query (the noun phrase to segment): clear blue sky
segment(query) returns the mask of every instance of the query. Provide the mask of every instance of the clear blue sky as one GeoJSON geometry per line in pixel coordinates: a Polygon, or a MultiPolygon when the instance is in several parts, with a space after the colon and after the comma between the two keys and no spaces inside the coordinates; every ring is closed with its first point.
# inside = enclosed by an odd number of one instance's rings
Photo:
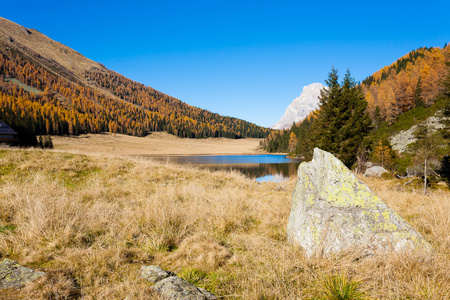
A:
{"type": "Polygon", "coordinates": [[[323,82],[334,64],[342,77],[348,67],[356,80],[360,81],[412,50],[424,46],[442,46],[450,40],[450,0],[406,1],[342,1],[238,0],[180,1],[163,0],[155,1],[27,1],[1,1],[0,16],[29,28],[33,28],[117,72],[177,98],[189,104],[228,116],[237,117],[267,127],[278,121],[291,101],[298,96],[304,86],[314,82],[323,82]]]}

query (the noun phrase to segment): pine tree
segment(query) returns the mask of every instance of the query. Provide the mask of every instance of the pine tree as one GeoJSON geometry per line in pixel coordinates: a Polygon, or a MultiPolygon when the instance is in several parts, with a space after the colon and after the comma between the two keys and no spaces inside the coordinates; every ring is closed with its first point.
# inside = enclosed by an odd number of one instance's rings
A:
{"type": "Polygon", "coordinates": [[[421,78],[419,77],[414,93],[414,103],[415,107],[424,106],[425,106],[425,104],[423,100],[422,93],[422,87],[421,78]]]}
{"type": "Polygon", "coordinates": [[[342,90],[338,81],[339,78],[337,73],[338,71],[333,67],[326,81],[327,87],[322,90],[319,97],[319,104],[320,108],[315,127],[316,128],[314,144],[323,150],[334,153],[337,153],[339,146],[338,131],[341,124],[338,124],[339,114],[339,108],[342,90]]]}
{"type": "Polygon", "coordinates": [[[361,88],[357,86],[355,81],[351,76],[349,69],[344,78],[342,86],[342,99],[341,103],[342,127],[340,131],[340,141],[341,139],[338,158],[339,157],[343,163],[350,167],[356,161],[358,149],[362,144],[365,137],[372,129],[372,122],[369,116],[366,112],[367,105],[361,88]]]}
{"type": "Polygon", "coordinates": [[[337,69],[332,68],[326,81],[328,87],[321,92],[320,101],[320,108],[317,119],[314,123],[313,131],[316,136],[314,144],[321,149],[332,153],[338,157],[346,166],[351,167],[355,162],[358,148],[362,143],[365,136],[369,133],[372,128],[372,123],[370,118],[366,111],[367,103],[360,87],[358,87],[349,70],[345,75],[341,86],[338,81],[337,69]]]}
{"type": "Polygon", "coordinates": [[[414,132],[414,137],[418,140],[411,146],[415,152],[414,158],[417,164],[423,163],[424,169],[423,168],[424,180],[424,186],[423,193],[426,194],[427,182],[427,176],[430,171],[430,160],[438,155],[439,145],[436,140],[436,135],[431,132],[426,125],[419,125],[414,132]]]}

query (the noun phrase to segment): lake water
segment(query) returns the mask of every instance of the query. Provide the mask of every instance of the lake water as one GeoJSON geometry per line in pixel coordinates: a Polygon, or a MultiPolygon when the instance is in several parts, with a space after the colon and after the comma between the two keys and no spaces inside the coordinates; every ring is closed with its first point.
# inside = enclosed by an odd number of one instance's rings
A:
{"type": "Polygon", "coordinates": [[[237,170],[249,177],[260,182],[269,181],[281,182],[286,181],[292,176],[296,176],[298,167],[301,161],[302,160],[286,158],[286,155],[215,155],[211,156],[164,156],[152,157],[152,159],[156,159],[162,161],[167,161],[182,164],[188,164],[197,165],[216,170],[224,169],[231,170],[237,170]]]}

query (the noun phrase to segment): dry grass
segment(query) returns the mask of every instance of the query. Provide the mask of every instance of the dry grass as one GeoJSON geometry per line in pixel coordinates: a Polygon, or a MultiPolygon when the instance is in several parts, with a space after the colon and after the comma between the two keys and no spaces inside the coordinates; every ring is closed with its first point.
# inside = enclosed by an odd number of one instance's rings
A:
{"type": "Polygon", "coordinates": [[[55,149],[63,151],[89,154],[94,153],[112,153],[116,155],[191,155],[250,154],[260,153],[259,146],[260,139],[234,139],[220,138],[192,139],[180,138],[164,132],[155,132],[145,137],[137,137],[120,134],[112,134],[108,133],[98,134],[89,134],[69,137],[63,136],[52,136],[53,142],[55,149]]]}
{"type": "Polygon", "coordinates": [[[450,299],[450,191],[434,191],[425,197],[418,191],[404,191],[396,186],[396,182],[374,179],[366,180],[375,192],[419,230],[435,249],[433,255],[425,256],[400,254],[357,261],[350,255],[335,256],[324,258],[306,258],[301,251],[292,247],[286,240],[286,223],[290,210],[291,192],[295,183],[294,178],[286,184],[286,190],[278,189],[276,183],[257,183],[237,173],[211,171],[144,160],[62,153],[35,150],[21,151],[0,151],[0,255],[14,260],[29,267],[46,271],[49,275],[17,291],[3,291],[0,295],[2,299],[141,299],[156,298],[147,283],[138,277],[141,264],[155,264],[205,288],[219,296],[234,299],[310,299],[326,294],[329,285],[354,291],[354,299],[450,299]]]}

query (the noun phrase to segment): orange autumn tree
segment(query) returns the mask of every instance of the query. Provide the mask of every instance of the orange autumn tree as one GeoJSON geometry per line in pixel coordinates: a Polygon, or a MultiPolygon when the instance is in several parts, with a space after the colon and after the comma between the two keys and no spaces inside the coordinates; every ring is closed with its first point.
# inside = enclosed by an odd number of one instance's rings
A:
{"type": "Polygon", "coordinates": [[[415,107],[418,103],[417,95],[420,94],[420,102],[427,106],[432,105],[436,100],[442,89],[439,83],[445,75],[445,60],[450,54],[450,46],[442,48],[437,47],[429,48],[420,48],[409,53],[390,65],[383,68],[367,78],[362,82],[361,86],[368,103],[368,111],[372,119],[375,120],[375,113],[378,106],[380,118],[389,124],[393,123],[397,116],[415,107]]]}
{"type": "Polygon", "coordinates": [[[297,146],[298,141],[297,138],[296,134],[293,132],[292,131],[289,137],[289,144],[288,149],[290,153],[294,152],[297,146]]]}

